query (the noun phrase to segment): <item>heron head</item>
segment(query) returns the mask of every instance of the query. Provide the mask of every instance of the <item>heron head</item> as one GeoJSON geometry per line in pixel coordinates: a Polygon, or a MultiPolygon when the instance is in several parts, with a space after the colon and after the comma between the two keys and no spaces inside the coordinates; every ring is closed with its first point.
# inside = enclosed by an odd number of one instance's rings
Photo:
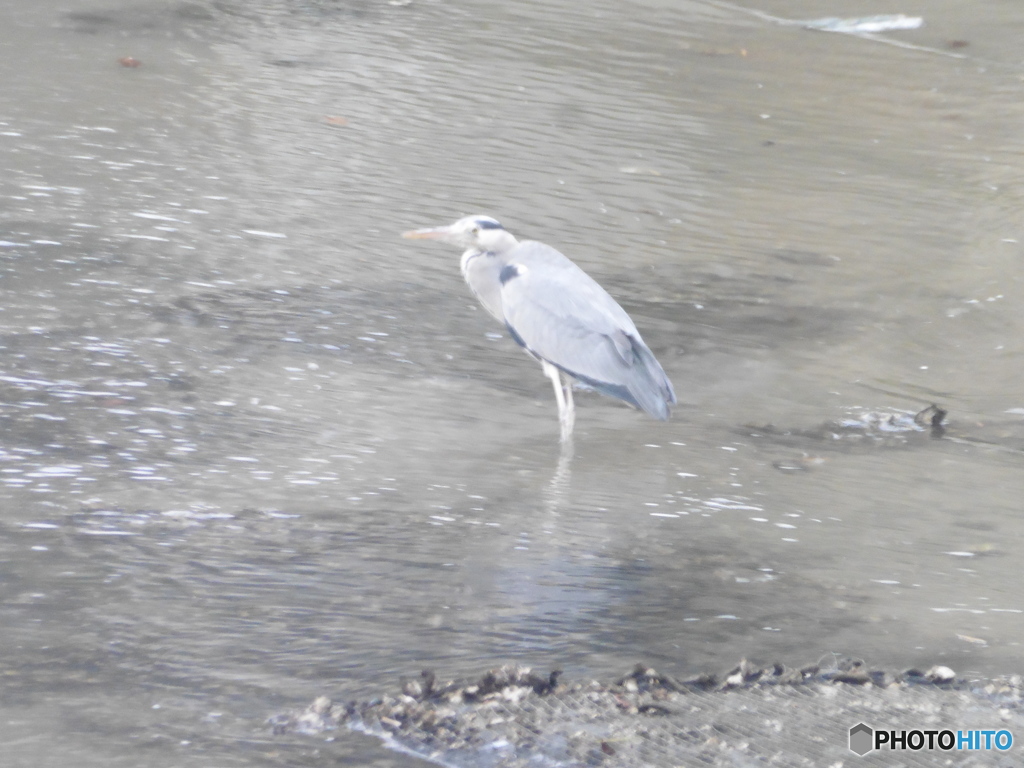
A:
{"type": "Polygon", "coordinates": [[[518,241],[494,218],[484,215],[471,215],[463,218],[447,226],[414,230],[403,233],[402,237],[410,239],[434,239],[467,249],[477,249],[485,251],[498,251],[513,245],[518,241]]]}

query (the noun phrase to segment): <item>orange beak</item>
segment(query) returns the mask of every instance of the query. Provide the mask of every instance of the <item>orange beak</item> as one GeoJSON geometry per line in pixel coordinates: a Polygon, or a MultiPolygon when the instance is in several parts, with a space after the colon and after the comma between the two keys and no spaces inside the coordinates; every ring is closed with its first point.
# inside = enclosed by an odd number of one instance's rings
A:
{"type": "Polygon", "coordinates": [[[428,228],[413,230],[402,233],[402,237],[406,239],[444,239],[450,232],[450,227],[444,226],[445,227],[428,228]]]}

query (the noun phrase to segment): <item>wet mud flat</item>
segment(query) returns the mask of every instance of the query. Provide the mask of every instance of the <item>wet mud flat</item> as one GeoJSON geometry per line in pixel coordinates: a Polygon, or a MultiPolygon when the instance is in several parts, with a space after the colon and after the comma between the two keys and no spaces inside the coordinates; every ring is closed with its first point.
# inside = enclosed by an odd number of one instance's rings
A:
{"type": "MultiPolygon", "coordinates": [[[[986,680],[962,679],[946,666],[897,673],[867,668],[862,662],[850,660],[792,668],[779,664],[763,667],[744,661],[728,672],[675,679],[640,664],[629,674],[612,682],[563,680],[558,670],[542,676],[523,666],[506,665],[470,682],[439,682],[431,671],[401,682],[401,691],[364,701],[337,703],[322,695],[304,711],[279,714],[269,721],[276,734],[293,732],[320,735],[345,727],[379,737],[389,747],[444,765],[513,768],[521,766],[604,766],[615,767],[689,765],[726,766],[838,766],[856,757],[849,749],[849,729],[861,723],[883,730],[908,731],[1024,730],[1024,690],[1020,676],[986,680]]],[[[1020,764],[1014,749],[959,751],[955,749],[876,751],[870,765],[880,756],[906,766],[1008,766],[1020,764]]]]}

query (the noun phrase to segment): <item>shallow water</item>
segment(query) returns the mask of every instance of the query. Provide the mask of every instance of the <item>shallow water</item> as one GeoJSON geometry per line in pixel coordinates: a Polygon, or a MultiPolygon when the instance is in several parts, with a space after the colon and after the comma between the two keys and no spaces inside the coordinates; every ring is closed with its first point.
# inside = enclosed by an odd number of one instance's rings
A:
{"type": "MultiPolygon", "coordinates": [[[[511,659],[576,675],[615,675],[640,659],[674,674],[725,669],[742,656],[802,664],[832,653],[859,656],[882,668],[944,663],[967,675],[1020,672],[1022,449],[1022,76],[1019,42],[1024,13],[1016,2],[986,2],[968,16],[952,1],[891,9],[926,16],[921,30],[885,34],[932,52],[776,24],[720,2],[470,3],[273,1],[89,3],[10,3],[0,14],[0,156],[4,173],[0,247],[0,624],[3,640],[0,742],[10,765],[240,765],[413,764],[350,734],[333,743],[269,736],[264,717],[325,692],[363,696],[424,667],[459,676],[511,659]],[[580,394],[574,456],[560,457],[552,391],[536,366],[477,308],[458,275],[457,253],[400,240],[397,233],[478,211],[496,215],[515,233],[549,242],[573,257],[626,306],[676,385],[681,407],[662,425],[604,398],[580,394]],[[867,413],[912,413],[934,401],[950,412],[946,436],[862,428],[867,413]]],[[[842,4],[777,0],[756,8],[784,20],[878,13],[842,4]]]]}

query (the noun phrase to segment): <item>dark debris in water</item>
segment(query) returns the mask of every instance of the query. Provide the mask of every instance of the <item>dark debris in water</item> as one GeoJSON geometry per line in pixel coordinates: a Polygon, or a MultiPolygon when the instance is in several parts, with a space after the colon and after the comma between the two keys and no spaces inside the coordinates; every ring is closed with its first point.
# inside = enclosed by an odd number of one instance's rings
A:
{"type": "Polygon", "coordinates": [[[919,411],[851,409],[845,418],[827,421],[816,427],[783,427],[773,424],[747,424],[737,429],[746,437],[762,441],[770,446],[800,450],[798,454],[775,460],[772,464],[781,472],[792,473],[812,470],[827,462],[826,454],[895,449],[921,448],[933,441],[972,447],[982,450],[1024,454],[1024,426],[1018,418],[973,420],[963,417],[953,426],[948,425],[948,411],[935,403],[919,411]]]}
{"type": "MultiPolygon", "coordinates": [[[[837,421],[829,421],[816,427],[806,428],[782,428],[772,424],[755,425],[749,424],[743,427],[746,436],[770,440],[783,445],[797,446],[812,443],[824,443],[836,448],[909,446],[916,440],[927,438],[939,439],[946,436],[947,410],[934,403],[917,412],[892,410],[858,410],[837,421]]],[[[784,460],[775,464],[777,469],[793,472],[811,469],[822,461],[819,457],[805,455],[801,458],[784,460]]]]}
{"type": "Polygon", "coordinates": [[[914,422],[919,426],[931,429],[936,436],[941,436],[941,432],[944,431],[943,423],[949,412],[935,404],[933,404],[914,415],[914,422]]]}
{"type": "MultiPolygon", "coordinates": [[[[564,682],[557,670],[545,675],[519,665],[504,665],[468,682],[440,681],[431,670],[401,681],[401,692],[370,700],[338,703],[323,695],[302,711],[279,714],[268,721],[275,733],[320,734],[343,726],[380,737],[388,745],[443,765],[506,768],[531,765],[587,766],[738,765],[813,766],[847,757],[846,732],[862,719],[884,728],[946,727],[957,728],[1005,727],[1016,733],[1024,732],[1024,690],[1020,676],[992,681],[966,681],[944,666],[895,672],[873,669],[856,660],[794,668],[778,663],[764,667],[744,660],[726,673],[674,678],[641,664],[615,682],[564,682]]],[[[984,763],[957,756],[945,765],[1004,765],[988,754],[984,763]]]]}

